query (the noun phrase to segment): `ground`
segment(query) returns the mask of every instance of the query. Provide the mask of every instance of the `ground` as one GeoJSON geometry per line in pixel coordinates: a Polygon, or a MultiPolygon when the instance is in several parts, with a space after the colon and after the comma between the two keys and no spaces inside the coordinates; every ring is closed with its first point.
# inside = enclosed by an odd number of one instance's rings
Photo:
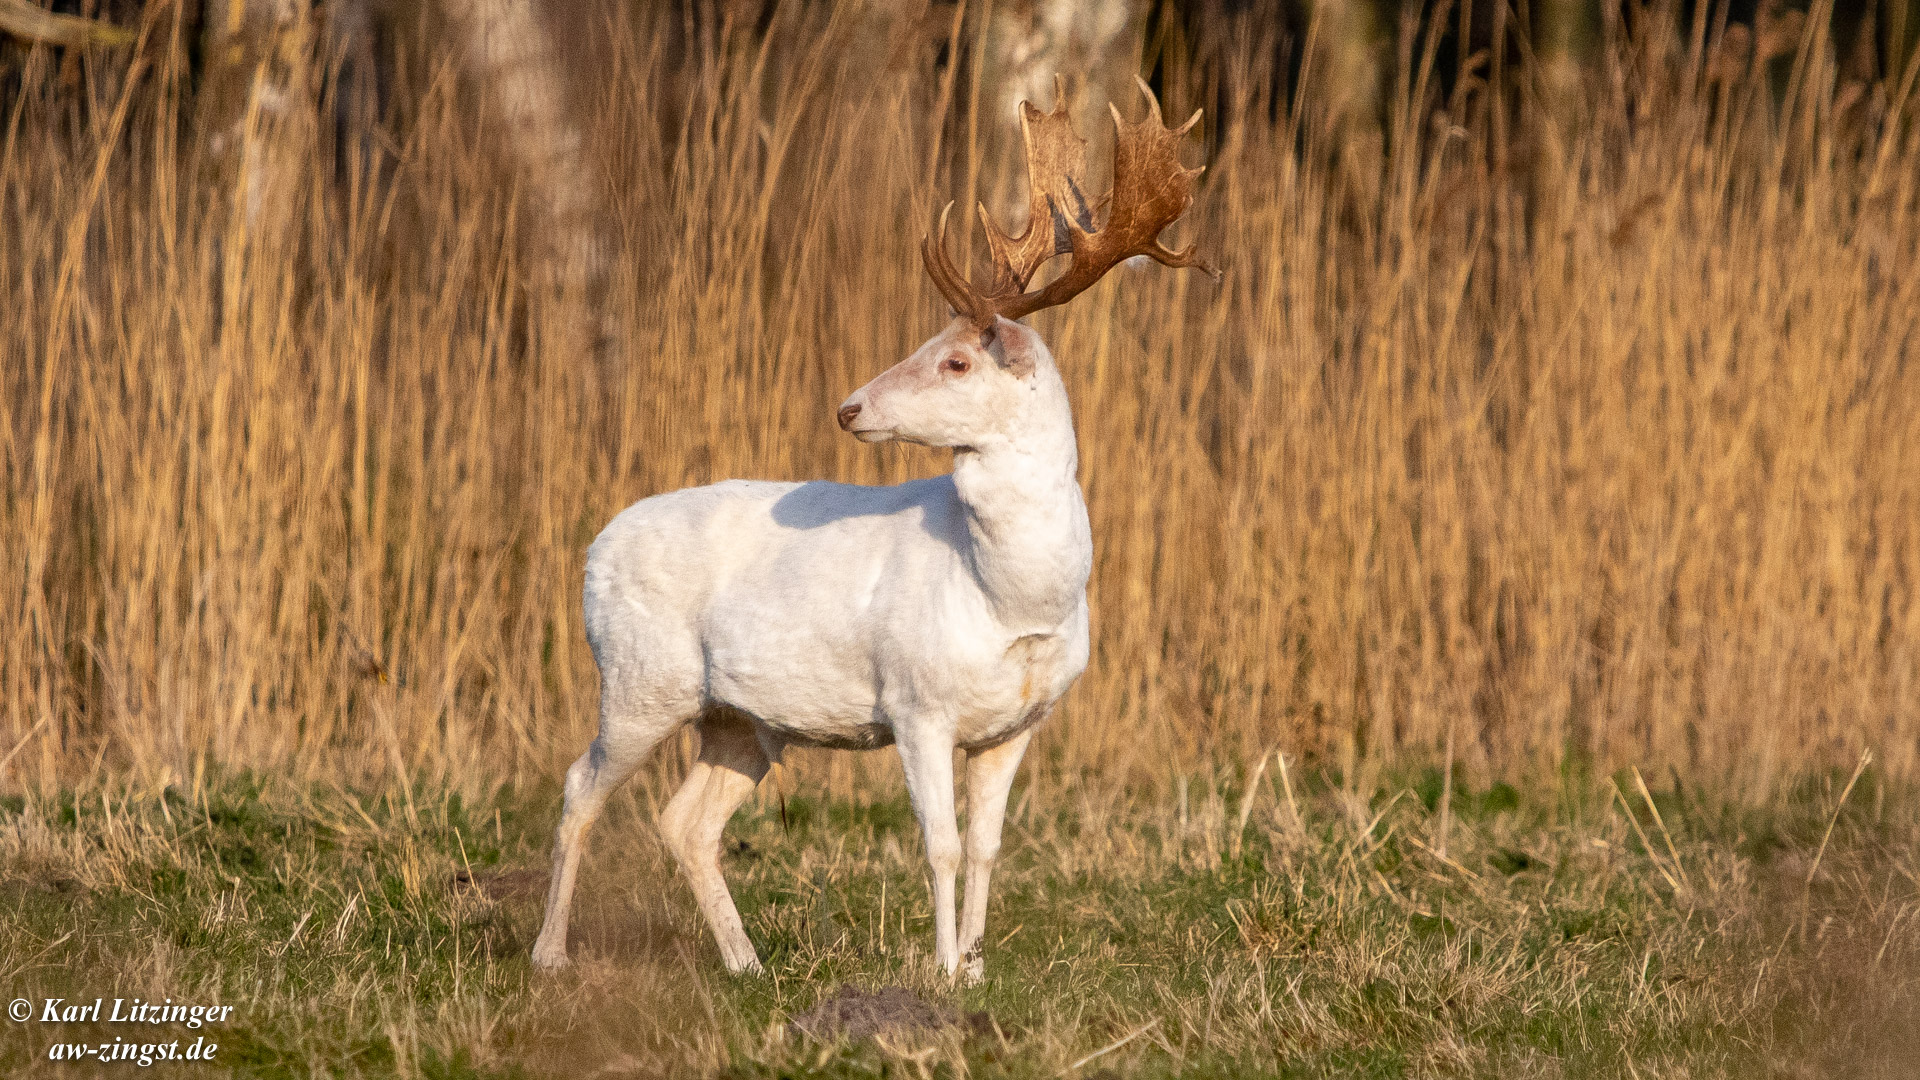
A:
{"type": "Polygon", "coordinates": [[[0,1027],[0,1073],[12,1077],[91,1075],[120,1066],[50,1064],[53,1045],[214,1041],[214,1065],[157,1061],[156,1074],[262,1076],[664,1076],[789,1077],[1910,1076],[1920,1051],[1920,856],[1907,799],[1842,774],[1765,810],[1704,796],[1676,777],[1651,785],[1635,774],[1535,787],[1456,790],[1443,816],[1437,773],[1358,786],[1298,765],[1281,785],[1270,772],[1246,801],[1244,776],[1196,777],[1163,794],[1122,793],[1093,779],[1017,789],[990,916],[987,982],[956,989],[929,968],[931,922],[915,823],[897,788],[834,800],[795,793],[754,803],[729,830],[727,871],[768,971],[758,978],[726,975],[689,896],[648,826],[653,785],[623,794],[595,832],[583,873],[569,972],[541,976],[525,958],[540,920],[556,794],[547,789],[483,797],[305,789],[245,775],[155,794],[108,790],[0,803],[0,991],[41,1011],[47,998],[235,1006],[232,1020],[201,1027],[31,1020],[0,1027]]]}

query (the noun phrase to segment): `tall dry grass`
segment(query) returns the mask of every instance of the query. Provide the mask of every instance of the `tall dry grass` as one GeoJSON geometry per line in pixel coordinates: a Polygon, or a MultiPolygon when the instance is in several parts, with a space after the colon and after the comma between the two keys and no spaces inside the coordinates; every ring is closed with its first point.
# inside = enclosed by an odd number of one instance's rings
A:
{"type": "MultiPolygon", "coordinates": [[[[1210,168],[1188,224],[1226,278],[1130,270],[1036,323],[1061,361],[1076,408],[1096,540],[1094,660],[1043,739],[1043,763],[1140,782],[1282,746],[1350,770],[1447,754],[1480,775],[1659,764],[1751,798],[1871,747],[1889,775],[1913,777],[1920,723],[1920,166],[1910,77],[1896,85],[1842,85],[1816,16],[1796,57],[1752,68],[1659,17],[1616,28],[1580,103],[1542,102],[1533,68],[1498,58],[1443,92],[1428,37],[1407,26],[1389,120],[1379,132],[1328,118],[1310,68],[1293,103],[1273,100],[1281,46],[1257,21],[1221,26],[1157,69],[1171,115],[1204,103],[1210,168]]],[[[767,29],[623,15],[605,22],[594,124],[620,269],[601,313],[540,292],[518,251],[522,204],[452,63],[424,45],[403,52],[393,113],[374,140],[342,142],[301,103],[249,117],[240,186],[222,191],[195,135],[180,32],[157,5],[129,81],[124,59],[90,59],[76,83],[34,53],[11,111],[0,169],[0,595],[0,747],[8,785],[49,787],[127,771],[149,783],[191,777],[215,763],[310,777],[489,785],[552,777],[591,737],[597,691],[577,612],[584,546],[617,509],[647,494],[731,476],[890,482],[946,468],[936,453],[855,444],[831,424],[831,407],[942,324],[916,245],[945,198],[1006,181],[1000,163],[980,161],[969,79],[936,65],[937,42],[844,5],[784,8],[767,29]],[[603,319],[618,348],[593,347],[603,319]]],[[[819,757],[800,765],[841,784],[852,766],[819,757]]]]}

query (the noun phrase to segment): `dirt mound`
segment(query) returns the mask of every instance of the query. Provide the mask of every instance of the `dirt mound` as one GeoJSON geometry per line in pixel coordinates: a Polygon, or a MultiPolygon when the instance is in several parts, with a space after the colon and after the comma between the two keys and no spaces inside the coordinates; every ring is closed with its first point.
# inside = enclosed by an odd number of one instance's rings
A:
{"type": "Polygon", "coordinates": [[[890,986],[873,991],[865,991],[844,985],[810,1009],[793,1018],[789,1025],[792,1030],[821,1041],[827,1041],[842,1035],[855,1042],[878,1034],[942,1028],[958,1024],[961,1018],[953,1010],[928,1003],[904,987],[890,986]]]}

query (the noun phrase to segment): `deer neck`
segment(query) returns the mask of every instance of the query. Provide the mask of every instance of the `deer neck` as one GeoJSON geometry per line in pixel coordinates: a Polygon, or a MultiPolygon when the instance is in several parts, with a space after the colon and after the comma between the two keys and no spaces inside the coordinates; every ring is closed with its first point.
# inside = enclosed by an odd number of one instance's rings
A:
{"type": "Polygon", "coordinates": [[[1092,541],[1084,498],[1077,479],[1077,449],[1070,409],[1056,373],[1043,373],[1049,384],[1039,387],[1020,428],[1011,434],[956,451],[953,479],[966,515],[970,568],[998,620],[1015,635],[1053,632],[1075,612],[1083,599],[1092,563],[1092,541]]]}

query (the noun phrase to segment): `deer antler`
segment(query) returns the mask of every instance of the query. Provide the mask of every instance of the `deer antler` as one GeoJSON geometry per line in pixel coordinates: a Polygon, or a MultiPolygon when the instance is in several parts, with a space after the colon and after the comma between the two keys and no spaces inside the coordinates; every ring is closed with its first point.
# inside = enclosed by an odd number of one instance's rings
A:
{"type": "Polygon", "coordinates": [[[937,236],[923,238],[922,253],[927,272],[954,309],[985,329],[998,316],[1014,319],[1069,301],[1126,258],[1143,254],[1171,267],[1196,267],[1217,278],[1218,272],[1199,258],[1193,245],[1175,253],[1158,243],[1157,235],[1192,204],[1192,182],[1205,168],[1183,169],[1178,158],[1179,141],[1201,118],[1198,110],[1180,129],[1166,129],[1157,100],[1144,80],[1136,80],[1149,106],[1148,118],[1129,125],[1111,105],[1116,131],[1112,191],[1090,203],[1083,190],[1086,143],[1073,130],[1066,111],[1064,80],[1056,76],[1056,109],[1048,114],[1023,101],[1022,124],[1028,159],[1030,211],[1025,233],[1011,239],[993,223],[984,205],[978,207],[994,269],[988,289],[977,290],[952,262],[946,243],[949,205],[942,214],[937,236]],[[1026,288],[1041,264],[1058,254],[1071,254],[1070,267],[1049,285],[1029,293],[1026,288]],[[1108,203],[1106,222],[1096,231],[1093,225],[1093,207],[1108,203]]]}

